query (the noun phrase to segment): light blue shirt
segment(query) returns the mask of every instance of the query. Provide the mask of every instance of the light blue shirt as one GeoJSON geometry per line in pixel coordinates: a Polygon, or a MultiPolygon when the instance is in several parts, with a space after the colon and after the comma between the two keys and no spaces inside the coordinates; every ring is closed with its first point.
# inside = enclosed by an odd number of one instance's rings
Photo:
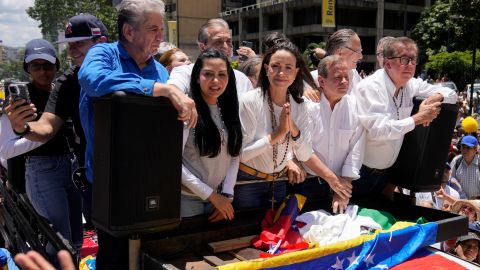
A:
{"type": "Polygon", "coordinates": [[[78,76],[81,87],[80,100],[80,116],[86,139],[86,143],[85,162],[87,179],[91,182],[93,181],[93,151],[94,129],[94,115],[92,98],[106,95],[116,91],[123,91],[152,97],[154,82],[166,83],[169,76],[167,70],[159,63],[152,58],[147,61],[147,65],[141,70],[134,60],[123,47],[120,43],[104,43],[96,45],[90,49],[80,69],[78,76]]]}

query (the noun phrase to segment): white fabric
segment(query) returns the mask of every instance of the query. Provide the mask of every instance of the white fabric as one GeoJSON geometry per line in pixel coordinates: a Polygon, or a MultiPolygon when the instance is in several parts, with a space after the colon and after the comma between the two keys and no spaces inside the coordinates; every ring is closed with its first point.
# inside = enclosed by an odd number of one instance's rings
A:
{"type": "MultiPolygon", "coordinates": [[[[362,77],[361,77],[356,69],[352,69],[348,71],[349,83],[348,94],[351,94],[352,90],[356,84],[360,82],[362,79],[362,77]]],[[[319,87],[318,76],[318,69],[316,69],[310,72],[310,73],[314,80],[318,88],[319,87]]]]}
{"type": "MultiPolygon", "coordinates": [[[[182,185],[188,189],[182,188],[182,195],[199,196],[202,200],[206,200],[219,186],[223,181],[222,192],[234,195],[234,188],[236,181],[239,164],[239,157],[233,157],[229,155],[227,150],[228,146],[228,134],[226,129],[224,133],[225,139],[225,145],[221,145],[221,151],[216,157],[210,158],[207,156],[200,156],[198,149],[195,144],[195,137],[192,130],[185,128],[183,137],[184,145],[182,172],[182,185]]],[[[222,125],[218,110],[216,105],[209,105],[211,117],[219,129],[222,125]]]]}
{"type": "MultiPolygon", "coordinates": [[[[438,209],[442,209],[443,205],[443,199],[441,199],[435,196],[435,199],[432,195],[432,192],[418,192],[414,194],[417,200],[417,204],[420,200],[429,201],[435,202],[437,210],[438,209]]],[[[446,185],[444,188],[445,193],[450,196],[456,199],[460,199],[460,196],[458,192],[450,186],[446,185]]],[[[404,188],[402,193],[406,195],[410,195],[410,190],[404,188]]]]}
{"type": "Polygon", "coordinates": [[[403,141],[404,135],[414,129],[415,125],[413,119],[410,115],[413,108],[413,102],[412,100],[414,96],[427,97],[435,93],[441,93],[444,97],[444,102],[454,104],[457,99],[457,94],[448,88],[429,84],[419,79],[411,78],[406,85],[398,96],[397,104],[403,103],[398,113],[400,120],[397,119],[397,110],[393,101],[393,95],[396,89],[390,78],[383,69],[379,69],[372,75],[364,79],[356,85],[352,93],[356,97],[358,109],[360,116],[360,121],[367,131],[364,162],[365,165],[371,168],[382,169],[388,168],[393,165],[398,155],[403,141]],[[402,101],[399,100],[403,97],[402,101]]]}
{"type": "MultiPolygon", "coordinates": [[[[311,136],[312,146],[315,153],[327,167],[331,169],[336,175],[356,179],[360,177],[360,169],[362,165],[365,142],[365,134],[363,126],[359,122],[358,114],[354,97],[350,95],[346,95],[337,103],[332,111],[329,103],[323,92],[319,103],[313,102],[309,100],[307,102],[311,124],[311,136]]],[[[315,175],[313,171],[306,166],[304,166],[308,173],[315,175]]]]}
{"type": "MultiPolygon", "coordinates": [[[[269,174],[281,171],[286,165],[288,160],[291,159],[292,147],[297,159],[301,161],[305,161],[309,159],[313,153],[310,140],[308,109],[305,102],[298,104],[290,97],[291,116],[301,133],[300,137],[297,141],[293,141],[290,137],[290,141],[285,160],[280,164],[286,150],[287,143],[279,144],[278,148],[277,163],[278,167],[274,170],[273,156],[272,147],[268,140],[268,135],[272,133],[271,116],[268,105],[267,99],[263,97],[261,89],[257,88],[244,94],[240,101],[240,118],[242,126],[243,140],[243,148],[241,158],[241,162],[255,169],[269,174]]],[[[273,104],[274,113],[278,124],[282,108],[273,104]]]]}
{"type": "Polygon", "coordinates": [[[19,137],[14,133],[10,122],[8,118],[4,113],[0,117],[0,157],[4,159],[8,159],[28,152],[44,144],[40,142],[34,142],[24,138],[19,137]]]}
{"type": "Polygon", "coordinates": [[[322,210],[307,212],[297,217],[295,221],[306,223],[306,225],[298,229],[305,240],[309,242],[317,242],[321,245],[331,244],[340,241],[348,240],[369,232],[370,229],[376,230],[382,227],[370,217],[360,216],[357,215],[358,210],[358,206],[353,205],[349,205],[345,214],[340,214],[333,216],[322,210]]]}
{"type": "MultiPolygon", "coordinates": [[[[193,68],[194,64],[185,65],[179,66],[174,68],[169,76],[169,81],[168,79],[167,84],[173,84],[185,93],[190,93],[190,85],[191,75],[193,68]]],[[[239,98],[245,93],[253,89],[252,83],[251,82],[246,75],[241,72],[237,70],[234,70],[237,90],[237,93],[239,98]]]]}

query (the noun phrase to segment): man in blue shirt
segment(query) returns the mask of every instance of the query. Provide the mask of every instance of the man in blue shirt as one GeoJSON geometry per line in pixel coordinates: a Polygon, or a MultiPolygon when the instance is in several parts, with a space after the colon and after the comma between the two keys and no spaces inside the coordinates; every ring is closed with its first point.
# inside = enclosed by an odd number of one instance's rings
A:
{"type": "MultiPolygon", "coordinates": [[[[165,84],[168,78],[168,72],[163,66],[154,60],[153,56],[156,52],[163,37],[163,20],[165,7],[162,0],[123,0],[119,6],[118,17],[119,42],[99,44],[90,49],[83,63],[78,76],[81,87],[80,102],[80,112],[82,125],[84,129],[87,143],[85,156],[86,174],[88,181],[93,182],[93,155],[94,115],[92,99],[96,97],[103,96],[116,91],[123,91],[150,96],[163,96],[168,98],[179,112],[178,119],[186,122],[190,128],[195,126],[197,117],[194,102],[178,89],[173,86],[165,84]]],[[[126,239],[115,238],[99,230],[98,235],[99,248],[96,261],[96,269],[128,269],[128,243],[126,239]]]]}

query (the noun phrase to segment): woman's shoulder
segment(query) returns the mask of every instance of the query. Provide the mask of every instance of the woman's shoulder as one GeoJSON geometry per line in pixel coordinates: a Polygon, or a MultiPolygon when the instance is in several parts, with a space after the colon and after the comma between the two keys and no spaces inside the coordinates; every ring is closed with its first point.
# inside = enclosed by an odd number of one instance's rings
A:
{"type": "Polygon", "coordinates": [[[241,96],[240,101],[242,103],[259,103],[263,102],[263,95],[261,89],[262,88],[255,88],[255,89],[248,91],[241,96]]]}

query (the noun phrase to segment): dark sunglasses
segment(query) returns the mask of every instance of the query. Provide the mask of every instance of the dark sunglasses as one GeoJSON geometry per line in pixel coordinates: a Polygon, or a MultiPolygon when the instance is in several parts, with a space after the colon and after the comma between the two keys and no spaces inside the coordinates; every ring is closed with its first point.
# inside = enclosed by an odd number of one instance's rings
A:
{"type": "Polygon", "coordinates": [[[86,176],[86,168],[84,167],[80,167],[73,172],[72,177],[72,181],[75,187],[79,190],[83,192],[87,190],[90,184],[87,179],[86,176]]]}
{"type": "Polygon", "coordinates": [[[30,70],[36,72],[36,71],[40,71],[42,68],[45,71],[51,71],[55,69],[55,64],[49,63],[37,64],[39,63],[31,63],[29,66],[30,70]]]}

